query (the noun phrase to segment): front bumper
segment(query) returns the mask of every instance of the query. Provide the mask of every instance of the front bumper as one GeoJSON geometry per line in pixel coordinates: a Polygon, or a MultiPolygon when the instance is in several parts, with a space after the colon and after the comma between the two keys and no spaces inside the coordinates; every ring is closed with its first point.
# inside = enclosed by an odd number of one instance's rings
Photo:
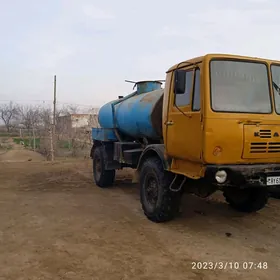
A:
{"type": "Polygon", "coordinates": [[[265,187],[280,187],[280,164],[243,164],[239,165],[206,165],[205,178],[208,182],[222,186],[241,186],[248,187],[252,186],[265,187]],[[217,172],[221,170],[226,171],[227,175],[227,180],[223,183],[218,183],[215,177],[217,172]],[[279,177],[279,185],[277,180],[273,178],[274,185],[269,185],[267,181],[269,177],[275,177],[275,178],[279,177]]]}

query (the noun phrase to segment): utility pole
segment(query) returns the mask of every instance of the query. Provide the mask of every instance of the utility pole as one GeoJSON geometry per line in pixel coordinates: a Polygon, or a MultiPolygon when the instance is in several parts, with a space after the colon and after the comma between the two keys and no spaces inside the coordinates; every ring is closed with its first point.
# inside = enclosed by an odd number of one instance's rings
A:
{"type": "Polygon", "coordinates": [[[53,119],[51,133],[51,161],[54,161],[54,147],[55,131],[56,131],[55,129],[56,121],[55,123],[56,117],[56,74],[54,77],[54,89],[53,106],[53,119]]]}
{"type": "Polygon", "coordinates": [[[54,133],[55,133],[56,117],[56,74],[54,77],[54,94],[53,109],[53,125],[54,133]]]}
{"type": "Polygon", "coordinates": [[[33,139],[33,149],[35,152],[36,148],[36,141],[35,132],[34,125],[32,125],[32,129],[33,139]]]}

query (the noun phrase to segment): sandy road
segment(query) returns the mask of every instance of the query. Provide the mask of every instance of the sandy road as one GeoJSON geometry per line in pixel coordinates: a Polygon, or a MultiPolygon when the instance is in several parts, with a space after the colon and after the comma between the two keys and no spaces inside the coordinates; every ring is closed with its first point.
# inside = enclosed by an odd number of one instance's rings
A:
{"type": "Polygon", "coordinates": [[[90,162],[84,161],[69,161],[52,164],[45,162],[0,162],[0,279],[107,279],[177,279],[191,279],[195,280],[206,279],[279,279],[280,258],[279,223],[280,200],[271,199],[268,206],[257,214],[243,215],[230,209],[218,193],[206,201],[186,194],[183,201],[183,213],[177,220],[164,224],[155,224],[148,221],[142,214],[137,187],[130,183],[130,174],[125,171],[119,172],[115,187],[104,190],[98,188],[92,183],[90,162]],[[229,263],[226,269],[192,269],[192,263],[200,262],[211,262],[237,262],[238,269],[231,268],[229,263]],[[268,262],[268,269],[241,269],[245,262],[268,262]]]}

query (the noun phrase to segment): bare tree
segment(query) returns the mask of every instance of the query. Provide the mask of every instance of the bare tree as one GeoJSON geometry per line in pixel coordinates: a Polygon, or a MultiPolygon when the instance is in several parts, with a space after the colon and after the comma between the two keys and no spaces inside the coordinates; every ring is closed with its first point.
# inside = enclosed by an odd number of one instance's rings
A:
{"type": "Polygon", "coordinates": [[[18,110],[21,121],[21,125],[22,123],[28,131],[30,141],[32,139],[33,139],[33,148],[34,150],[36,149],[36,145],[35,138],[36,140],[35,129],[41,124],[40,111],[40,106],[24,105],[22,106],[20,106],[18,110]],[[32,133],[32,138],[31,136],[31,131],[32,133]]]}
{"type": "Polygon", "coordinates": [[[11,102],[10,100],[9,104],[4,104],[0,105],[0,116],[4,123],[8,133],[10,131],[12,125],[12,121],[16,118],[18,112],[18,108],[16,104],[13,104],[12,100],[11,102]]]}
{"type": "Polygon", "coordinates": [[[28,130],[30,130],[34,128],[39,125],[41,120],[40,115],[40,106],[24,105],[18,107],[18,112],[21,122],[26,128],[28,130]]]}
{"type": "Polygon", "coordinates": [[[44,128],[46,130],[50,129],[51,123],[52,125],[52,110],[49,108],[40,108],[40,113],[39,113],[42,125],[44,128]]]}
{"type": "Polygon", "coordinates": [[[70,133],[64,123],[64,119],[60,117],[71,115],[78,112],[78,107],[74,105],[66,106],[61,107],[56,107],[56,131],[55,135],[52,135],[51,132],[53,120],[53,109],[49,107],[37,107],[39,112],[41,137],[40,140],[40,151],[48,157],[46,158],[50,158],[51,152],[53,148],[56,154],[57,150],[57,146],[60,140],[66,135],[70,133]]]}
{"type": "Polygon", "coordinates": [[[68,116],[72,114],[76,114],[79,112],[78,107],[79,106],[73,105],[64,105],[63,107],[57,108],[56,115],[57,133],[59,134],[59,138],[60,137],[67,132],[69,128],[65,124],[63,119],[60,119],[64,116],[68,116]]]}
{"type": "Polygon", "coordinates": [[[80,111],[79,110],[77,105],[64,105],[64,106],[58,109],[57,110],[56,114],[58,117],[60,116],[67,115],[76,114],[80,111]]]}

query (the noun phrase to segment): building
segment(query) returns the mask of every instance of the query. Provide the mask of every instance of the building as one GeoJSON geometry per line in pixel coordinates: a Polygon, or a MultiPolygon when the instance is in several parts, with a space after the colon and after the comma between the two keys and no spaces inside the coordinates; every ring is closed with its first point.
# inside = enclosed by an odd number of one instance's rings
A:
{"type": "Polygon", "coordinates": [[[58,117],[56,125],[56,129],[58,132],[65,133],[70,133],[74,131],[74,132],[78,130],[89,131],[93,127],[99,127],[98,119],[98,115],[96,114],[71,114],[67,115],[58,117]]]}

